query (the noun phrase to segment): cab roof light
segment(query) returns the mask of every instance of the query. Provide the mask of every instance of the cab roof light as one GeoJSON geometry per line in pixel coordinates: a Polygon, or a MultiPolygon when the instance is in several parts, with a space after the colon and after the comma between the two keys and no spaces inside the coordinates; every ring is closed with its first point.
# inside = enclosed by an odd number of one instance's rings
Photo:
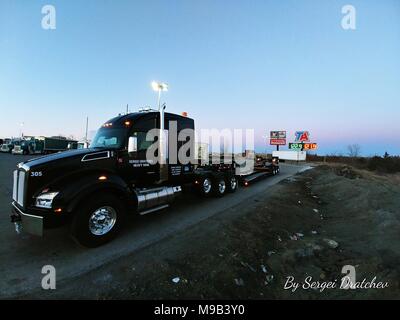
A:
{"type": "Polygon", "coordinates": [[[107,177],[103,175],[104,176],[101,176],[97,179],[101,181],[107,180],[107,177]]]}
{"type": "Polygon", "coordinates": [[[126,121],[124,122],[125,126],[130,126],[131,122],[130,121],[126,121]]]}

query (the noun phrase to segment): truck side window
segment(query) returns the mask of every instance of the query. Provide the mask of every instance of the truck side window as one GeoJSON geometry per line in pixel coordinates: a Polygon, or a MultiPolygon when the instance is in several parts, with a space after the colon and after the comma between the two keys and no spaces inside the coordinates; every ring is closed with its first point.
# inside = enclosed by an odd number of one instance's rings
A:
{"type": "Polygon", "coordinates": [[[149,147],[155,142],[146,140],[146,138],[147,132],[134,132],[133,135],[137,137],[137,152],[146,152],[149,147]]]}

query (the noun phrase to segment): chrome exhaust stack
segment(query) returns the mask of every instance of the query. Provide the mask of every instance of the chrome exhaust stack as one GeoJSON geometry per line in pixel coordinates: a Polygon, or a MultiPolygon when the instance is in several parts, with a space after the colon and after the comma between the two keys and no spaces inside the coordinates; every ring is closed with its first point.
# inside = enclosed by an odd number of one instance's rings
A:
{"type": "Polygon", "coordinates": [[[164,109],[165,111],[166,106],[164,103],[160,108],[159,112],[160,114],[160,121],[159,144],[159,167],[160,165],[159,174],[159,178],[158,183],[160,184],[164,182],[168,181],[168,172],[167,155],[168,149],[167,151],[168,141],[168,133],[165,129],[165,114],[164,109]]]}

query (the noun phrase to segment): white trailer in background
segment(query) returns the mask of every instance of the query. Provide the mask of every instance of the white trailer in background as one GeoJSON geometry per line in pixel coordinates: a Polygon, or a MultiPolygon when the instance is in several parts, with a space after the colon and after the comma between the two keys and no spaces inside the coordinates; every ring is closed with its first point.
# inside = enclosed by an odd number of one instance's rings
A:
{"type": "Polygon", "coordinates": [[[280,160],[302,161],[306,161],[306,151],[273,151],[272,155],[274,156],[272,157],[279,157],[280,160]]]}

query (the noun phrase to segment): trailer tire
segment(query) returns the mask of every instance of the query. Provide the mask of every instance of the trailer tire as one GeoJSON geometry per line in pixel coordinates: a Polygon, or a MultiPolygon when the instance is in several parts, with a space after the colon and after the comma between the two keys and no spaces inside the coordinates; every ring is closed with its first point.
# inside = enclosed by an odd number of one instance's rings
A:
{"type": "Polygon", "coordinates": [[[226,179],[226,191],[230,193],[235,193],[238,187],[238,180],[235,175],[228,175],[226,179]]]}
{"type": "Polygon", "coordinates": [[[78,242],[80,245],[91,248],[100,246],[114,239],[121,229],[124,224],[126,212],[125,213],[125,208],[119,199],[112,194],[102,193],[93,196],[86,200],[74,215],[71,227],[71,234],[74,240],[78,242]]]}
{"type": "Polygon", "coordinates": [[[213,192],[214,196],[219,197],[220,197],[224,196],[227,190],[227,187],[226,180],[223,174],[216,174],[213,178],[213,192]]]}

